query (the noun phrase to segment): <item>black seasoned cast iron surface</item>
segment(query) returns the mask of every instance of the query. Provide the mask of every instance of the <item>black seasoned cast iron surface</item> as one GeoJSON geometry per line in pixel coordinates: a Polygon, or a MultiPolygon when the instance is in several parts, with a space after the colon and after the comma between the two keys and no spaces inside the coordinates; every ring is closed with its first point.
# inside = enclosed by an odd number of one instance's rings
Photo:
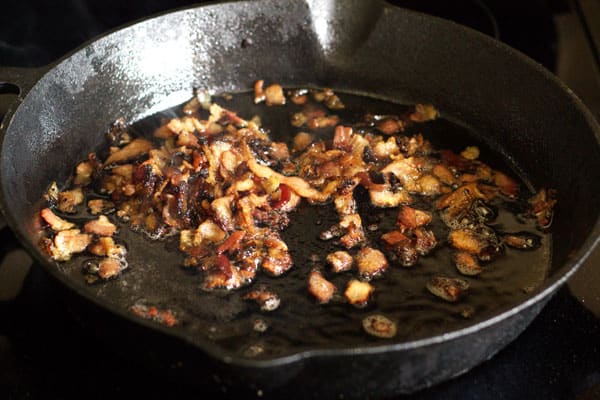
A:
{"type": "MultiPolygon", "coordinates": [[[[460,276],[451,262],[452,252],[444,243],[449,231],[436,216],[432,228],[441,243],[432,255],[421,258],[418,266],[411,268],[390,268],[382,278],[374,281],[375,297],[368,307],[355,308],[340,300],[341,294],[328,305],[319,306],[307,291],[307,277],[312,268],[319,268],[341,291],[353,275],[329,273],[325,265],[325,256],[341,248],[334,241],[319,240],[319,233],[338,222],[338,217],[332,204],[321,206],[302,205],[291,216],[290,226],[281,233],[294,259],[294,268],[280,278],[272,278],[260,272],[253,286],[231,291],[202,291],[203,274],[182,269],[183,256],[178,250],[179,236],[172,236],[162,241],[153,240],[141,232],[134,233],[123,223],[118,237],[128,248],[128,270],[115,281],[94,285],[88,291],[108,302],[126,309],[136,304],[147,304],[172,309],[182,324],[177,329],[203,344],[202,340],[212,341],[232,356],[262,359],[292,355],[306,350],[340,348],[398,343],[430,337],[467,326],[510,308],[527,298],[527,290],[540,286],[545,279],[550,260],[550,236],[537,232],[532,219],[519,218],[506,208],[508,203],[514,208],[518,205],[505,199],[496,202],[501,215],[489,226],[500,232],[536,231],[542,238],[542,246],[535,251],[527,252],[509,249],[487,267],[483,277],[470,280],[469,295],[462,301],[452,305],[435,297],[425,290],[427,281],[434,276],[460,276]],[[370,338],[362,329],[362,318],[380,312],[398,323],[398,334],[392,341],[370,338]],[[279,294],[282,304],[275,312],[261,312],[256,304],[242,300],[245,294],[261,284],[279,294]],[[255,325],[268,327],[265,332],[256,332],[255,325]],[[472,317],[464,317],[462,313],[472,313],[472,317]]],[[[242,117],[260,116],[264,128],[270,131],[272,139],[290,142],[298,129],[291,126],[288,120],[291,114],[300,110],[300,106],[272,107],[254,105],[252,93],[234,94],[233,98],[215,97],[215,102],[237,112],[242,117]]],[[[467,145],[480,144],[481,158],[489,162],[494,161],[492,150],[481,145],[475,133],[442,119],[424,124],[418,124],[404,133],[410,136],[421,132],[437,148],[450,148],[457,152],[467,145]]],[[[375,224],[378,228],[373,231],[366,229],[368,244],[381,249],[380,234],[396,229],[397,208],[381,209],[370,207],[367,194],[357,190],[355,194],[365,227],[375,224]]],[[[357,122],[368,112],[381,114],[402,113],[403,107],[396,104],[338,92],[346,106],[345,110],[337,111],[343,125],[357,122]]],[[[153,131],[170,118],[181,115],[181,105],[133,124],[128,131],[134,135],[152,137],[153,131]]],[[[95,259],[83,255],[57,267],[74,281],[84,282],[83,266],[95,259]]],[[[416,207],[437,214],[430,202],[423,199],[416,207]]],[[[317,131],[318,136],[331,140],[334,131],[330,128],[317,131]]],[[[510,171],[509,165],[491,165],[504,171],[510,171]]],[[[95,217],[83,212],[77,217],[91,219],[95,217]]]]}
{"type": "MultiPolygon", "coordinates": [[[[181,11],[139,23],[94,42],[55,65],[32,89],[5,129],[1,165],[3,207],[11,226],[48,270],[76,293],[120,315],[125,312],[90,294],[85,286],[61,274],[36,251],[32,222],[38,200],[50,180],[64,181],[78,159],[102,145],[107,123],[121,116],[132,122],[184,101],[195,87],[207,87],[217,92],[245,89],[256,79],[265,78],[290,86],[328,86],[354,93],[369,93],[401,103],[431,101],[449,118],[465,122],[483,136],[483,140],[536,185],[556,188],[559,194],[549,280],[532,297],[506,313],[465,330],[403,345],[323,351],[306,359],[289,358],[271,362],[247,361],[229,357],[206,341],[199,348],[226,363],[215,363],[223,376],[235,383],[275,387],[306,377],[308,392],[319,378],[306,376],[313,370],[327,371],[329,394],[345,393],[360,396],[370,393],[389,394],[430,385],[467,370],[492,355],[524,329],[568,274],[572,273],[598,236],[597,219],[600,206],[598,128],[585,109],[552,76],[530,61],[492,40],[445,21],[397,9],[379,2],[353,1],[274,1],[229,3],[181,11]],[[276,365],[296,361],[282,369],[276,365]]],[[[190,349],[181,343],[197,341],[183,331],[164,338],[164,342],[190,349]]],[[[160,327],[147,335],[162,337],[160,327]]],[[[153,325],[139,322],[146,329],[153,325]]]]}

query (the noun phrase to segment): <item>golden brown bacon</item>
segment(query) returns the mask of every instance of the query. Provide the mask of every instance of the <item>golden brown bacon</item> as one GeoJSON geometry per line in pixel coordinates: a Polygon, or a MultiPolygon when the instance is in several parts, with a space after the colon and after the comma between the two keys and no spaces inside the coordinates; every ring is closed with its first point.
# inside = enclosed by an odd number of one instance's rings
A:
{"type": "MultiPolygon", "coordinates": [[[[60,193],[56,184],[51,185],[45,196],[50,206],[39,213],[49,228],[42,244],[52,259],[63,262],[84,250],[99,258],[87,268],[87,273],[102,281],[116,277],[127,267],[124,246],[115,243],[116,224],[105,215],[116,210],[116,217],[157,240],[178,233],[180,250],[186,255],[184,265],[204,272],[203,289],[238,289],[252,282],[259,271],[275,277],[285,274],[294,264],[281,232],[290,224],[290,215],[303,201],[315,205],[332,202],[339,220],[320,234],[322,240],[338,239],[333,244],[349,251],[332,251],[325,259],[335,273],[356,269],[343,295],[350,304],[361,306],[368,302],[375,287],[365,281],[386,273],[389,262],[406,267],[414,266],[439,243],[429,225],[437,217],[449,227],[448,242],[455,250],[453,259],[456,269],[463,275],[477,275],[483,271],[478,262],[492,260],[505,245],[519,249],[534,249],[540,244],[536,236],[524,232],[500,235],[488,226],[496,214],[488,203],[499,196],[513,200],[520,193],[516,181],[480,161],[480,149],[471,145],[458,154],[445,150],[435,150],[422,134],[404,135],[406,129],[439,117],[435,107],[421,103],[400,115],[367,115],[354,125],[344,124],[332,113],[345,107],[340,98],[330,89],[315,90],[301,89],[286,93],[278,83],[265,86],[261,79],[254,85],[254,102],[279,107],[290,101],[298,108],[291,116],[292,126],[308,129],[294,136],[292,152],[285,143],[271,141],[256,116],[249,121],[215,103],[202,91],[183,107],[184,117],[172,119],[154,131],[154,140],[130,137],[123,120],[117,121],[109,131],[110,152],[103,162],[94,152],[77,165],[72,187],[60,193]],[[354,192],[368,193],[371,207],[399,207],[396,226],[371,243],[366,235],[354,192]],[[87,202],[90,213],[98,217],[78,226],[54,213],[74,213],[85,198],[86,185],[99,191],[99,197],[87,202]],[[333,137],[322,141],[316,129],[332,127],[333,137]],[[375,246],[382,245],[384,253],[375,246]],[[428,209],[419,209],[425,203],[428,209]]],[[[551,224],[556,193],[542,189],[530,201],[530,213],[542,230],[551,224]]],[[[466,281],[437,276],[428,283],[428,290],[448,301],[456,301],[468,288],[466,281]]],[[[321,304],[334,300],[335,286],[316,269],[309,273],[308,290],[321,304]]],[[[243,297],[257,302],[264,311],[279,306],[279,297],[265,288],[255,288],[243,297]]],[[[396,330],[386,320],[369,320],[364,323],[389,338],[396,330]]],[[[368,231],[377,231],[379,226],[367,225],[368,231]]]]}

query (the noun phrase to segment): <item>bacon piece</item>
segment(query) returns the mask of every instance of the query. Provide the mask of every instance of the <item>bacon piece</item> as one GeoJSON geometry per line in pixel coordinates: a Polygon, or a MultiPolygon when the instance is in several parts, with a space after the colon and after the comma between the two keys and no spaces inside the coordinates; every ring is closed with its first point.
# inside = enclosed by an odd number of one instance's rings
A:
{"type": "Polygon", "coordinates": [[[278,105],[285,105],[286,99],[284,94],[283,89],[280,84],[272,84],[268,86],[264,89],[265,101],[267,106],[278,105]]]}
{"type": "Polygon", "coordinates": [[[292,259],[288,251],[288,247],[284,241],[280,239],[278,235],[274,232],[273,232],[266,237],[264,242],[267,249],[267,255],[263,260],[261,267],[270,274],[274,276],[280,276],[291,268],[293,264],[292,259]]]}
{"type": "Polygon", "coordinates": [[[88,247],[88,251],[93,254],[99,256],[104,256],[112,258],[124,258],[126,254],[126,250],[124,246],[115,243],[112,237],[100,237],[96,242],[89,245],[88,247]]]}
{"type": "Polygon", "coordinates": [[[97,220],[93,220],[88,222],[84,225],[84,231],[88,233],[92,233],[101,236],[112,236],[117,230],[116,225],[112,224],[106,216],[100,215],[97,220]]]}
{"type": "Polygon", "coordinates": [[[136,304],[129,308],[132,313],[142,318],[148,319],[169,327],[172,327],[179,324],[179,322],[172,310],[168,309],[159,309],[154,306],[148,306],[141,304],[136,304]]]}
{"type": "Polygon", "coordinates": [[[270,312],[275,310],[280,306],[281,300],[279,296],[274,292],[269,291],[266,287],[260,286],[258,289],[250,291],[243,296],[243,299],[248,300],[253,300],[259,305],[261,310],[270,312]]]}
{"type": "Polygon", "coordinates": [[[410,238],[399,231],[393,231],[385,233],[381,237],[381,239],[389,246],[395,246],[399,244],[406,244],[411,242],[410,238]]]}
{"type": "Polygon", "coordinates": [[[235,231],[226,239],[221,243],[217,249],[217,254],[222,254],[225,252],[233,252],[239,250],[241,241],[245,238],[246,232],[244,231],[235,231]]]}
{"type": "Polygon", "coordinates": [[[388,117],[380,120],[375,125],[378,130],[387,135],[393,135],[403,130],[404,129],[402,121],[395,118],[388,117]]]}
{"type": "Polygon", "coordinates": [[[501,192],[505,195],[511,198],[516,198],[519,191],[519,187],[518,183],[506,175],[500,172],[496,171],[493,174],[494,184],[499,187],[501,192]]]}
{"type": "Polygon", "coordinates": [[[413,202],[413,200],[409,193],[405,189],[391,190],[389,187],[382,190],[377,190],[375,189],[369,190],[369,194],[371,202],[375,206],[385,208],[397,207],[402,204],[409,204],[413,202]]]}
{"type": "Polygon", "coordinates": [[[350,304],[360,307],[365,306],[368,302],[371,295],[374,290],[373,286],[366,282],[362,282],[355,279],[350,280],[344,293],[347,300],[350,304]]]}
{"type": "Polygon", "coordinates": [[[145,139],[140,138],[136,138],[124,147],[119,149],[110,155],[105,161],[105,165],[109,165],[117,163],[120,163],[134,159],[140,156],[149,152],[153,147],[151,142],[145,139]]]}
{"type": "Polygon", "coordinates": [[[356,261],[359,274],[363,279],[369,280],[383,273],[388,268],[388,262],[384,254],[380,251],[369,247],[365,247],[358,252],[356,256],[356,261]]]}
{"type": "Polygon", "coordinates": [[[385,166],[381,171],[384,174],[392,173],[402,184],[405,189],[410,192],[418,192],[419,188],[416,181],[420,178],[421,174],[418,169],[414,157],[410,157],[404,159],[396,160],[385,166]]]}
{"type": "Polygon", "coordinates": [[[309,275],[308,282],[308,289],[311,294],[317,299],[319,303],[323,304],[329,302],[333,296],[336,290],[335,285],[329,281],[317,270],[313,270],[309,275]]]}
{"type": "Polygon", "coordinates": [[[290,177],[277,173],[267,166],[261,165],[254,159],[249,159],[247,162],[249,169],[257,176],[261,178],[267,179],[274,177],[284,184],[290,187],[295,192],[302,197],[310,199],[315,201],[322,202],[326,201],[329,197],[329,195],[320,192],[314,188],[302,178],[295,176],[290,177]]]}
{"type": "Polygon", "coordinates": [[[426,225],[432,221],[432,216],[428,212],[413,208],[405,205],[401,207],[398,214],[397,221],[398,225],[402,228],[413,229],[426,225]]]}
{"type": "Polygon", "coordinates": [[[451,245],[455,248],[476,255],[481,254],[484,249],[490,245],[481,235],[479,235],[471,229],[465,228],[461,229],[452,230],[449,235],[448,239],[451,245]]]}
{"type": "Polygon", "coordinates": [[[304,150],[312,143],[313,139],[313,135],[310,134],[305,132],[300,132],[294,137],[293,146],[294,151],[302,151],[304,150]]]}
{"type": "Polygon", "coordinates": [[[92,238],[90,234],[81,233],[80,229],[69,229],[67,230],[62,230],[57,233],[49,249],[51,257],[56,261],[66,261],[70,260],[73,254],[83,252],[91,242],[92,238]]]}
{"type": "Polygon", "coordinates": [[[106,280],[116,277],[122,270],[122,266],[119,260],[115,258],[104,258],[99,262],[98,267],[99,268],[97,274],[101,279],[106,280]]]}
{"type": "Polygon", "coordinates": [[[467,252],[459,251],[454,254],[453,259],[455,265],[457,270],[463,275],[472,276],[479,275],[483,270],[479,264],[477,258],[473,255],[467,252]]]}
{"type": "Polygon", "coordinates": [[[337,251],[326,256],[326,260],[331,267],[334,272],[338,273],[350,270],[353,264],[353,260],[352,256],[345,251],[337,251]]]}
{"type": "Polygon", "coordinates": [[[59,217],[49,208],[45,208],[40,211],[40,216],[49,224],[51,229],[56,232],[60,231],[69,230],[75,227],[74,223],[67,221],[59,217]]]}
{"type": "Polygon", "coordinates": [[[91,162],[87,161],[88,162],[82,162],[78,164],[75,171],[76,175],[73,182],[76,185],[81,185],[83,186],[89,184],[91,181],[91,177],[94,170],[91,162]]]}
{"type": "Polygon", "coordinates": [[[469,287],[469,283],[465,279],[442,277],[433,277],[427,284],[426,286],[429,291],[436,296],[441,298],[449,302],[455,302],[461,298],[469,287]]]}
{"type": "Polygon", "coordinates": [[[233,196],[225,196],[214,200],[210,205],[211,210],[213,211],[215,220],[223,230],[229,232],[234,229],[234,225],[233,214],[231,209],[231,205],[233,200],[233,196]]]}
{"type": "Polygon", "coordinates": [[[395,336],[397,332],[397,328],[395,323],[389,319],[382,315],[371,315],[364,318],[362,322],[363,327],[366,332],[373,336],[381,338],[391,338],[395,336]]]}
{"type": "Polygon", "coordinates": [[[89,209],[91,214],[95,215],[102,214],[107,214],[113,212],[115,208],[115,204],[110,201],[102,199],[94,199],[88,201],[87,205],[89,209]]]}
{"type": "Polygon", "coordinates": [[[553,219],[553,209],[556,203],[557,203],[555,190],[542,188],[533,196],[528,200],[530,207],[529,214],[533,216],[537,219],[538,228],[545,230],[550,227],[553,219]]]}
{"type": "Polygon", "coordinates": [[[456,183],[456,178],[447,165],[443,164],[437,164],[432,168],[432,173],[438,178],[445,184],[451,186],[456,183]]]}
{"type": "Polygon", "coordinates": [[[254,85],[254,103],[257,104],[262,102],[265,101],[266,97],[264,90],[264,80],[257,80],[254,85]]]}
{"type": "Polygon", "coordinates": [[[408,117],[415,122],[424,122],[434,120],[438,117],[439,113],[438,112],[433,105],[429,104],[416,104],[414,112],[408,117]]]}

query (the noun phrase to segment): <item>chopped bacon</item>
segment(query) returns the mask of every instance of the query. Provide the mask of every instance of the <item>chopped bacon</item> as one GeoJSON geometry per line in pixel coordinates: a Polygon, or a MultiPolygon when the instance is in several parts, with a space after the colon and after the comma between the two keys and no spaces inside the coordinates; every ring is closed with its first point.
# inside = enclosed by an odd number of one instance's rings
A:
{"type": "Polygon", "coordinates": [[[87,204],[91,214],[94,215],[103,214],[107,214],[114,211],[115,205],[113,202],[107,200],[101,199],[92,199],[94,200],[89,200],[87,204]]]}
{"type": "Polygon", "coordinates": [[[265,101],[266,97],[264,90],[264,80],[260,79],[262,80],[257,80],[254,85],[254,103],[257,104],[262,102],[265,101]]]}
{"type": "Polygon", "coordinates": [[[76,175],[73,182],[76,185],[88,185],[91,181],[92,173],[95,172],[91,162],[87,162],[82,162],[77,165],[76,170],[76,175]]]}
{"type": "Polygon", "coordinates": [[[142,304],[136,304],[130,307],[130,311],[134,314],[142,318],[148,319],[159,323],[168,327],[172,327],[179,324],[179,322],[172,310],[168,309],[159,309],[154,306],[149,306],[142,304]]]}
{"type": "Polygon", "coordinates": [[[496,186],[498,186],[503,194],[512,198],[514,198],[518,195],[519,187],[518,183],[506,175],[496,170],[493,175],[494,182],[496,186]]]}
{"type": "Polygon", "coordinates": [[[286,99],[284,94],[283,89],[280,85],[276,84],[268,85],[264,91],[265,101],[267,106],[278,105],[285,105],[286,99]]]}
{"type": "Polygon", "coordinates": [[[369,247],[365,247],[358,252],[356,256],[356,262],[359,274],[364,279],[369,280],[383,273],[388,268],[388,262],[383,253],[376,249],[369,247]]]}
{"type": "Polygon", "coordinates": [[[92,233],[101,236],[110,236],[114,235],[117,230],[117,226],[110,222],[106,216],[100,215],[98,219],[87,222],[84,226],[84,231],[88,233],[92,233]]]}
{"type": "Polygon", "coordinates": [[[401,228],[414,229],[426,225],[432,221],[432,216],[428,212],[413,208],[405,205],[400,208],[399,213],[397,218],[398,224],[401,228]]]}
{"type": "Polygon", "coordinates": [[[368,302],[374,290],[373,286],[366,282],[362,282],[355,279],[350,280],[344,293],[347,300],[350,304],[360,307],[365,306],[368,302]]]}
{"type": "Polygon", "coordinates": [[[68,230],[74,228],[75,224],[67,221],[59,217],[49,208],[45,208],[40,211],[40,216],[49,224],[51,229],[56,232],[61,231],[68,230]]]}
{"type": "Polygon", "coordinates": [[[122,266],[119,260],[115,258],[104,258],[99,262],[98,267],[98,276],[102,279],[107,280],[116,277],[122,270],[122,266]]]}
{"type": "Polygon", "coordinates": [[[246,232],[244,231],[235,231],[226,239],[221,243],[217,249],[217,254],[222,254],[226,252],[233,252],[239,250],[241,241],[245,238],[246,232]]]}
{"type": "Polygon", "coordinates": [[[381,238],[388,246],[395,246],[399,244],[405,244],[410,243],[411,239],[410,238],[399,231],[392,231],[382,235],[381,238]]]}
{"type": "Polygon", "coordinates": [[[351,269],[353,264],[353,260],[352,256],[345,251],[337,251],[327,255],[326,259],[327,263],[331,266],[333,271],[337,273],[347,271],[351,269]]]}
{"type": "Polygon", "coordinates": [[[318,270],[314,270],[310,272],[308,280],[308,289],[311,294],[316,298],[319,303],[323,304],[329,302],[333,296],[336,290],[335,285],[327,280],[318,270]]]}
{"type": "Polygon", "coordinates": [[[242,297],[246,300],[254,300],[260,307],[261,311],[272,311],[276,310],[279,306],[281,302],[280,297],[275,293],[266,289],[263,285],[258,288],[247,293],[242,297]]]}
{"type": "Polygon", "coordinates": [[[473,254],[477,255],[481,253],[489,244],[483,237],[470,229],[467,228],[463,229],[459,229],[451,231],[448,239],[450,243],[454,248],[473,254]]]}
{"type": "Polygon", "coordinates": [[[453,260],[456,267],[459,272],[464,275],[470,276],[479,275],[483,270],[479,264],[477,258],[473,255],[467,252],[463,251],[459,251],[454,254],[453,260]]]}
{"type": "Polygon", "coordinates": [[[119,149],[110,155],[105,161],[105,165],[109,165],[117,163],[120,163],[134,159],[148,153],[153,146],[151,142],[145,139],[137,138],[132,141],[124,147],[119,149]]]}
{"type": "Polygon", "coordinates": [[[66,261],[70,260],[73,254],[80,253],[84,251],[92,240],[92,236],[88,234],[83,233],[78,229],[70,229],[66,230],[62,230],[57,233],[49,249],[51,257],[56,261],[66,261]]]}

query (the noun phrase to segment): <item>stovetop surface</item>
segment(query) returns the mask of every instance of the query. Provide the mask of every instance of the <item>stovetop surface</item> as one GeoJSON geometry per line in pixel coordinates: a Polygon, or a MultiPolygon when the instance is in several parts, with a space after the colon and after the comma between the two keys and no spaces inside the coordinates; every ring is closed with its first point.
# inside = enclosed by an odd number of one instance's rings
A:
{"type": "MultiPolygon", "coordinates": [[[[124,398],[168,398],[186,395],[202,396],[207,389],[167,378],[114,351],[109,344],[95,341],[58,299],[56,286],[48,283],[46,273],[39,267],[28,268],[32,261],[20,247],[11,232],[5,228],[0,233],[0,398],[15,399],[83,398],[88,399],[124,398]]],[[[568,285],[558,292],[529,327],[513,342],[491,359],[458,378],[412,395],[398,397],[410,399],[600,399],[600,294],[600,273],[597,268],[600,257],[595,253],[568,285]]],[[[529,2],[501,1],[459,1],[446,6],[444,2],[404,0],[394,3],[457,21],[496,37],[528,54],[571,85],[596,114],[600,115],[598,70],[593,57],[595,22],[600,26],[598,9],[590,2],[533,1],[529,2]]],[[[86,41],[121,24],[158,12],[191,4],[185,0],[103,1],[68,0],[57,4],[38,1],[21,2],[9,1],[0,18],[0,66],[10,65],[28,67],[46,65],[86,41]]],[[[232,397],[235,393],[212,392],[209,398],[232,397]]],[[[7,96],[0,96],[0,116],[6,111],[7,96]]]]}

